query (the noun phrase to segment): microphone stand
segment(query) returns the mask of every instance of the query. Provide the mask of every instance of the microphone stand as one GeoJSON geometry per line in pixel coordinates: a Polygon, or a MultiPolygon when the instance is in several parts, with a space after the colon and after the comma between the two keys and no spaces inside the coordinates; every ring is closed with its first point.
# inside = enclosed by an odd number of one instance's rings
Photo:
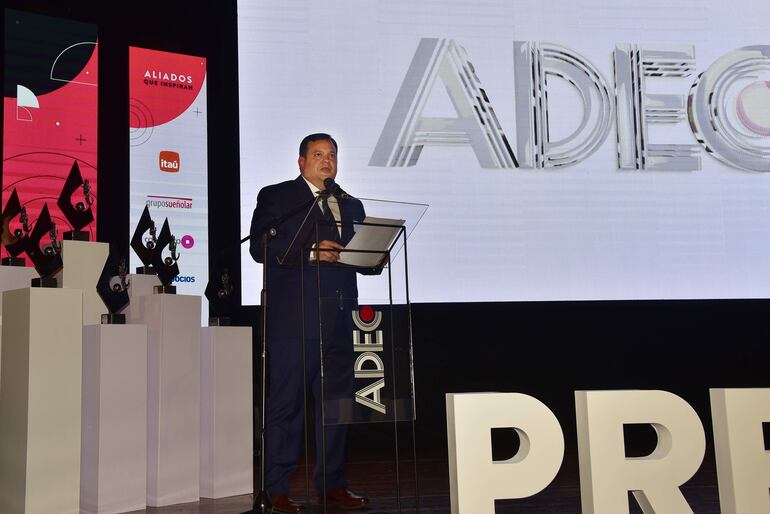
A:
{"type": "Polygon", "coordinates": [[[253,507],[251,512],[261,514],[273,514],[273,508],[270,496],[266,489],[265,476],[266,467],[265,454],[266,398],[267,390],[267,324],[268,292],[267,283],[269,244],[270,240],[277,235],[277,231],[274,227],[270,227],[262,233],[263,255],[263,268],[262,272],[263,286],[261,292],[261,381],[259,434],[260,439],[260,490],[254,497],[253,507]]]}
{"type": "MultiPolygon", "coordinates": [[[[261,387],[260,400],[260,414],[259,427],[254,427],[254,440],[259,432],[260,456],[259,470],[260,474],[260,483],[259,492],[256,492],[256,482],[253,505],[251,510],[243,512],[242,514],[273,514],[274,510],[270,496],[266,489],[265,429],[266,425],[267,383],[267,347],[268,309],[269,302],[268,291],[268,269],[269,247],[270,243],[278,234],[277,226],[298,213],[307,210],[299,229],[304,226],[319,198],[328,193],[321,193],[309,201],[281,216],[271,220],[264,226],[240,240],[239,246],[256,235],[261,234],[262,242],[262,255],[263,263],[262,276],[263,284],[261,292],[261,337],[260,362],[261,372],[260,383],[261,387]]],[[[293,247],[299,235],[299,230],[290,243],[289,248],[293,247]]],[[[283,259],[278,259],[281,265],[285,262],[285,254],[283,259]]],[[[256,389],[256,380],[252,385],[256,389]]]]}

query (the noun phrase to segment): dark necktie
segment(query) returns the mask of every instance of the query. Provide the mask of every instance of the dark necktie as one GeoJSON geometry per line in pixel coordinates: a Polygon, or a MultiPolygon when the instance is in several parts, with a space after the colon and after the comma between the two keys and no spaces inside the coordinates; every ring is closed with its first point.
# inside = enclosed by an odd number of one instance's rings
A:
{"type": "Polygon", "coordinates": [[[321,205],[323,213],[323,220],[321,224],[319,224],[319,238],[322,240],[333,240],[337,241],[340,240],[335,218],[330,207],[328,200],[329,196],[322,191],[319,195],[321,198],[321,205]]]}

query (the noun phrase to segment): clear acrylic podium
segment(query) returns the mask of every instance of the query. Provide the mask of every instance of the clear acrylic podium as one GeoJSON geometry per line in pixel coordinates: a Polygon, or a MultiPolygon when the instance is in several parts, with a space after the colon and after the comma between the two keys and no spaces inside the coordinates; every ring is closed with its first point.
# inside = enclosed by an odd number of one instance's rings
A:
{"type": "MultiPolygon", "coordinates": [[[[348,442],[344,470],[349,489],[371,498],[370,510],[378,511],[378,492],[365,490],[376,474],[379,490],[396,499],[397,512],[419,512],[414,425],[416,418],[407,241],[427,209],[428,205],[368,199],[336,198],[341,220],[308,214],[285,256],[297,255],[296,247],[301,244],[303,257],[297,264],[301,269],[303,299],[301,306],[306,389],[305,406],[306,420],[320,415],[324,429],[315,436],[315,452],[309,450],[306,436],[305,479],[307,499],[319,496],[319,512],[337,512],[322,498],[336,485],[327,483],[326,475],[335,476],[339,463],[332,446],[348,442]],[[318,252],[323,250],[322,241],[333,237],[335,230],[344,245],[337,263],[318,262],[318,252]],[[320,380],[320,406],[312,406],[307,396],[313,380],[320,380]],[[324,483],[313,483],[312,468],[316,460],[322,460],[324,483]]],[[[324,210],[320,200],[309,208],[324,210]]],[[[313,433],[313,427],[306,422],[305,434],[313,433]]]]}

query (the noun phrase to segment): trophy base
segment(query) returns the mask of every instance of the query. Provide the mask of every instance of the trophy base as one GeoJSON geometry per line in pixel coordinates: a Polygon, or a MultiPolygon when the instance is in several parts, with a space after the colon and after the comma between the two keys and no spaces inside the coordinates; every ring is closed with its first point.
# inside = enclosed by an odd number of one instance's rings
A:
{"type": "Polygon", "coordinates": [[[110,324],[120,324],[118,325],[126,324],[126,315],[121,313],[110,313],[106,314],[101,314],[101,324],[109,325],[110,324]]]}
{"type": "Polygon", "coordinates": [[[90,236],[89,232],[77,230],[78,231],[67,231],[63,233],[63,240],[87,241],[85,242],[90,241],[90,236]]]}
{"type": "Polygon", "coordinates": [[[231,317],[222,316],[222,317],[217,316],[215,317],[209,317],[209,327],[226,326],[231,326],[231,317]]]}
{"type": "Polygon", "coordinates": [[[170,285],[156,285],[153,289],[154,294],[176,294],[176,286],[170,285]]]}
{"type": "Polygon", "coordinates": [[[38,277],[40,278],[35,278],[31,280],[31,287],[54,288],[58,288],[58,280],[54,277],[38,277]]]}
{"type": "Polygon", "coordinates": [[[26,259],[19,257],[6,257],[1,260],[3,266],[7,266],[22,267],[26,266],[26,259]]]}
{"type": "Polygon", "coordinates": [[[157,275],[157,271],[151,266],[144,266],[140,267],[136,267],[136,274],[141,275],[157,275]]]}

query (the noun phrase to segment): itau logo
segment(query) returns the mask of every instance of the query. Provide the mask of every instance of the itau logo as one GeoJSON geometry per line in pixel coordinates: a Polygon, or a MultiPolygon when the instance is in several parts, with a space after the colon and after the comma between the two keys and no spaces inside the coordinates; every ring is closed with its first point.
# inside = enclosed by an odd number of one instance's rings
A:
{"type": "Polygon", "coordinates": [[[180,158],[179,153],[171,151],[161,151],[159,155],[159,167],[161,171],[166,172],[178,173],[180,170],[180,158]]]}

